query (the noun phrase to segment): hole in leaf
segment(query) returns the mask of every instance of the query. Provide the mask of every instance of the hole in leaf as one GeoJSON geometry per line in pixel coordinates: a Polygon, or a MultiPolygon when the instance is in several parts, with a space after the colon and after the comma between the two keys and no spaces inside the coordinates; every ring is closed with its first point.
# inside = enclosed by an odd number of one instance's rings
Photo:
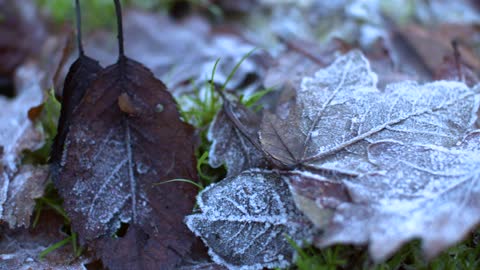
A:
{"type": "Polygon", "coordinates": [[[121,238],[125,236],[128,230],[129,226],[129,225],[130,224],[126,223],[121,222],[120,228],[116,231],[115,235],[117,236],[115,237],[121,238]]]}
{"type": "Polygon", "coordinates": [[[159,105],[158,103],[155,107],[155,111],[159,113],[159,112],[163,112],[164,108],[164,105],[159,103],[159,105]]]}
{"type": "Polygon", "coordinates": [[[84,265],[87,270],[94,270],[105,269],[101,261],[102,260],[98,260],[94,261],[84,265]]]}
{"type": "Polygon", "coordinates": [[[15,95],[15,93],[13,81],[9,78],[2,76],[0,76],[0,94],[9,98],[13,98],[15,95]]]}
{"type": "Polygon", "coordinates": [[[170,13],[173,17],[178,18],[182,18],[189,14],[189,13],[191,9],[190,1],[181,0],[179,1],[175,1],[172,5],[170,9],[170,13]]]}

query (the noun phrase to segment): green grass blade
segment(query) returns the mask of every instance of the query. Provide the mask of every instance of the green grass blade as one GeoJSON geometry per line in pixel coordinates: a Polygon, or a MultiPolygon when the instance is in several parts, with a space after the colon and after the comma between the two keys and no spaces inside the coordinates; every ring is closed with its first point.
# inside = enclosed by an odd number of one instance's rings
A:
{"type": "Polygon", "coordinates": [[[222,86],[221,90],[223,91],[225,90],[227,85],[229,82],[233,77],[236,72],[242,63],[257,49],[255,48],[254,48],[241,58],[241,59],[235,66],[228,76],[227,79],[222,86]]]}
{"type": "Polygon", "coordinates": [[[54,251],[62,247],[67,244],[72,240],[72,236],[70,236],[48,247],[43,251],[39,254],[39,258],[43,260],[45,256],[54,251]]]}
{"type": "Polygon", "coordinates": [[[188,183],[194,185],[201,190],[203,190],[204,187],[200,184],[188,179],[184,179],[178,178],[180,179],[175,179],[169,180],[159,183],[152,184],[155,186],[160,185],[161,185],[174,182],[181,182],[188,183]]]}

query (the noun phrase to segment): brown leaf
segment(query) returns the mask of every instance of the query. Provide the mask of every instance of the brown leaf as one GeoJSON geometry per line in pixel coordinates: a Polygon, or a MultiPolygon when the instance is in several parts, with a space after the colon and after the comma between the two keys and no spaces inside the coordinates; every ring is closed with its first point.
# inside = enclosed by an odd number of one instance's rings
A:
{"type": "Polygon", "coordinates": [[[74,110],[80,102],[84,95],[86,90],[90,85],[92,81],[96,78],[96,75],[102,68],[97,61],[85,55],[81,42],[81,26],[79,5],[77,0],[77,28],[78,36],[77,43],[79,54],[79,56],[76,60],[70,67],[64,83],[62,95],[62,104],[59,121],[58,121],[57,134],[54,139],[51,150],[50,156],[51,170],[54,181],[56,181],[60,169],[65,140],[69,131],[71,119],[74,110]]]}
{"type": "Polygon", "coordinates": [[[473,69],[466,64],[459,50],[459,45],[457,40],[452,41],[453,53],[450,54],[444,57],[442,65],[436,70],[435,75],[435,80],[455,80],[464,82],[471,87],[480,82],[480,78],[473,69]]]}
{"type": "Polygon", "coordinates": [[[233,176],[238,174],[245,170],[260,167],[266,167],[267,163],[264,155],[248,138],[256,140],[259,146],[257,133],[260,125],[261,118],[257,115],[241,104],[235,101],[224,100],[224,105],[212,122],[208,134],[208,138],[212,143],[209,155],[209,164],[215,168],[219,167],[223,164],[227,165],[228,176],[233,176]],[[247,134],[243,134],[228,115],[230,114],[235,121],[239,121],[244,128],[247,134]]]}
{"type": "Polygon", "coordinates": [[[57,135],[55,136],[50,155],[50,159],[52,175],[55,179],[59,172],[64,146],[65,140],[69,131],[71,119],[75,108],[83,97],[86,89],[95,78],[97,72],[101,70],[98,62],[82,54],[71,66],[64,85],[62,105],[57,130],[57,135]]]}
{"type": "MultiPolygon", "coordinates": [[[[453,49],[450,43],[454,40],[467,40],[466,44],[476,31],[473,27],[469,26],[455,25],[443,25],[433,28],[424,28],[418,25],[413,24],[404,28],[399,31],[400,35],[410,44],[423,62],[428,68],[431,74],[435,74],[438,68],[442,64],[444,57],[453,53],[453,49]]],[[[459,46],[459,50],[465,64],[469,66],[474,70],[479,71],[480,69],[480,59],[473,50],[473,49],[468,46],[459,46]]]]}
{"type": "Polygon", "coordinates": [[[60,173],[59,180],[55,183],[65,201],[64,206],[71,218],[74,231],[78,232],[81,242],[91,244],[97,247],[97,253],[109,269],[174,269],[188,252],[195,239],[183,223],[184,216],[192,211],[197,188],[187,183],[177,182],[154,185],[167,180],[182,178],[196,180],[193,127],[181,121],[175,101],[162,82],[155,78],[149,70],[139,63],[124,56],[121,27],[120,23],[119,27],[120,55],[117,63],[102,70],[87,89],[84,97],[74,113],[65,145],[65,164],[60,173]],[[136,109],[136,114],[124,113],[117,100],[121,95],[136,109]],[[113,238],[122,223],[129,223],[126,235],[113,238]],[[164,110],[157,110],[160,105],[164,110]]]}

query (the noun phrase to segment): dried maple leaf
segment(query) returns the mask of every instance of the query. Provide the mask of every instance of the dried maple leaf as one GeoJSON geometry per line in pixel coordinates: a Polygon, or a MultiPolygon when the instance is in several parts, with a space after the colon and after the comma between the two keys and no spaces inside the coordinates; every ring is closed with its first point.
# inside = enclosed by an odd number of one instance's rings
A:
{"type": "Polygon", "coordinates": [[[62,95],[62,103],[60,115],[58,122],[57,134],[54,139],[50,155],[51,170],[53,178],[59,177],[58,176],[65,140],[69,130],[69,127],[73,112],[77,105],[79,104],[91,82],[95,79],[97,73],[102,69],[97,61],[85,55],[82,44],[81,31],[81,17],[79,4],[76,0],[77,20],[77,44],[79,52],[79,56],[70,67],[64,83],[62,95]]]}
{"type": "Polygon", "coordinates": [[[34,198],[41,195],[46,176],[45,174],[40,173],[41,169],[33,168],[27,168],[23,169],[20,163],[21,159],[21,152],[25,150],[37,150],[43,143],[43,136],[41,132],[35,128],[33,123],[28,117],[28,112],[31,108],[39,105],[43,99],[43,94],[40,86],[40,82],[43,77],[43,73],[36,68],[35,64],[19,67],[16,73],[17,96],[11,99],[0,96],[0,106],[4,113],[0,114],[0,219],[8,222],[11,227],[29,225],[29,218],[33,210],[34,202],[34,198]]]}
{"type": "Polygon", "coordinates": [[[437,144],[446,146],[455,144],[472,125],[476,118],[475,113],[478,109],[478,95],[472,90],[461,83],[440,81],[422,85],[411,82],[407,82],[388,85],[383,93],[376,88],[377,76],[370,69],[368,61],[357,50],[338,58],[330,67],[318,71],[313,78],[306,77],[297,93],[296,106],[277,114],[265,113],[260,133],[260,139],[264,150],[277,160],[290,167],[301,167],[313,169],[325,169],[355,175],[371,171],[374,167],[366,158],[366,149],[370,143],[384,139],[393,139],[404,142],[437,144]]]}
{"type": "Polygon", "coordinates": [[[119,58],[117,63],[102,70],[87,89],[82,100],[75,110],[70,123],[70,130],[65,141],[64,162],[56,185],[65,201],[64,205],[71,219],[73,229],[78,232],[81,242],[97,247],[97,254],[110,269],[175,269],[194,241],[194,237],[183,223],[184,216],[193,208],[196,189],[193,185],[180,182],[159,185],[155,183],[178,178],[196,179],[193,127],[181,121],[175,101],[162,82],[155,78],[149,70],[124,55],[120,8],[120,1],[115,1],[119,27],[119,58]],[[112,237],[120,227],[121,223],[129,223],[125,236],[112,237]]]}
{"type": "Polygon", "coordinates": [[[226,163],[228,176],[236,175],[248,169],[260,167],[265,167],[267,163],[264,154],[247,138],[257,138],[257,134],[261,119],[260,117],[238,102],[231,102],[224,99],[224,106],[218,113],[212,122],[208,134],[208,138],[212,143],[209,155],[209,163],[212,167],[216,168],[226,163]],[[246,137],[237,127],[233,121],[239,120],[247,133],[246,137]],[[227,114],[233,114],[231,118],[227,114]]]}
{"type": "MultiPolygon", "coordinates": [[[[407,144],[395,141],[382,141],[372,144],[368,149],[369,161],[383,169],[381,173],[368,174],[360,177],[342,181],[350,197],[340,197],[335,194],[324,194],[316,198],[317,210],[325,209],[335,210],[333,216],[323,235],[316,240],[316,244],[321,247],[337,243],[369,244],[370,255],[377,261],[385,259],[406,242],[416,238],[421,238],[424,252],[430,258],[464,238],[480,221],[479,213],[480,209],[479,154],[480,133],[476,132],[469,135],[459,146],[448,148],[433,145],[407,144]],[[337,203],[331,204],[324,203],[332,200],[337,203]]],[[[292,184],[294,190],[299,185],[318,185],[329,183],[320,178],[303,178],[292,184]]],[[[306,192],[297,190],[301,195],[306,192]]]]}
{"type": "Polygon", "coordinates": [[[210,185],[198,195],[197,202],[203,213],[188,216],[186,222],[190,229],[203,239],[209,248],[209,253],[215,262],[226,266],[230,269],[256,269],[280,267],[286,267],[291,263],[294,253],[294,249],[287,241],[287,236],[299,244],[311,237],[310,222],[296,209],[285,182],[281,180],[280,175],[271,171],[249,170],[233,177],[228,177],[219,183],[210,185]]]}

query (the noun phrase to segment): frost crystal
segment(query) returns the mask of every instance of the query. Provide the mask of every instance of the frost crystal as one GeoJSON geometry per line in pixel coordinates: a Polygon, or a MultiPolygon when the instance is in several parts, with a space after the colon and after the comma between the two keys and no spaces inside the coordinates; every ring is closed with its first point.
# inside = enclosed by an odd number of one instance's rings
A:
{"type": "Polygon", "coordinates": [[[288,266],[292,260],[294,252],[293,247],[288,243],[286,235],[300,244],[311,236],[311,224],[295,207],[287,186],[281,179],[279,175],[269,171],[262,171],[250,170],[242,173],[235,177],[229,177],[219,183],[211,185],[198,196],[198,203],[203,213],[188,216],[186,220],[187,226],[199,236],[209,247],[209,253],[215,262],[226,266],[230,269],[258,269],[288,266]]]}

